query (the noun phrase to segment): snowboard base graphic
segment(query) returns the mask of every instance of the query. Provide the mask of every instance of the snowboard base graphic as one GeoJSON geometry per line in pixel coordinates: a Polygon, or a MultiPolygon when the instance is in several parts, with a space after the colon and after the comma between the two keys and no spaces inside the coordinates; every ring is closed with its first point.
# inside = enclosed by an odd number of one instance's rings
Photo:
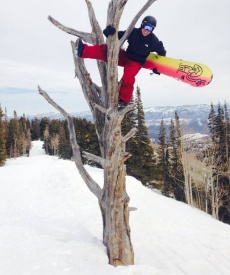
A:
{"type": "Polygon", "coordinates": [[[150,53],[150,54],[147,58],[145,64],[144,62],[143,68],[152,70],[155,68],[159,73],[175,78],[180,81],[184,82],[191,85],[195,87],[203,87],[207,85],[211,82],[213,76],[212,72],[208,66],[199,63],[181,60],[168,57],[161,56],[154,53],[150,53]]]}

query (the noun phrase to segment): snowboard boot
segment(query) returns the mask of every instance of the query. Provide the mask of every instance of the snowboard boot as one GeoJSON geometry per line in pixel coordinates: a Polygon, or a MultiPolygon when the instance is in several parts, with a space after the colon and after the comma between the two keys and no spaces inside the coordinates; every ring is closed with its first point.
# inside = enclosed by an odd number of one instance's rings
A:
{"type": "Polygon", "coordinates": [[[119,99],[118,104],[118,110],[124,109],[128,104],[121,99],[119,99]]]}
{"type": "Polygon", "coordinates": [[[75,43],[76,51],[78,57],[81,57],[84,49],[84,43],[83,43],[81,38],[77,39],[75,43]]]}

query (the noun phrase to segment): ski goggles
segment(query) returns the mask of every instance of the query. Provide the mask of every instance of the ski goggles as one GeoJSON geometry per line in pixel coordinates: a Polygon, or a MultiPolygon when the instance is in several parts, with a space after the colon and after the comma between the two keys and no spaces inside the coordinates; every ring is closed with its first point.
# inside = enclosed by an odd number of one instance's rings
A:
{"type": "Polygon", "coordinates": [[[147,31],[152,32],[154,30],[154,26],[153,26],[149,24],[146,24],[146,23],[142,25],[142,28],[147,31]]]}

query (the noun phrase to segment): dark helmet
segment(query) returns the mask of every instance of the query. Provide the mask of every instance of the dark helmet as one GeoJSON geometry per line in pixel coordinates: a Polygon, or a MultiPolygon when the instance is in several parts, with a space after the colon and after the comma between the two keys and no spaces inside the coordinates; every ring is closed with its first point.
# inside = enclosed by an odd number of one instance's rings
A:
{"type": "Polygon", "coordinates": [[[145,24],[146,23],[153,26],[155,28],[157,24],[157,23],[156,19],[152,16],[147,16],[142,20],[142,24],[141,25],[145,24]]]}

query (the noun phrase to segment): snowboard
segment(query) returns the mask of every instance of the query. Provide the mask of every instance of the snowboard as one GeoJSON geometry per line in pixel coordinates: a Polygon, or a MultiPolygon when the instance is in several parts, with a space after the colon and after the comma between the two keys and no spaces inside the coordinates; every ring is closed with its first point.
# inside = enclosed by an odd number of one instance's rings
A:
{"type": "Polygon", "coordinates": [[[181,60],[182,59],[176,59],[168,57],[161,56],[155,53],[151,53],[147,58],[145,64],[144,62],[143,68],[153,70],[154,68],[160,73],[167,76],[175,78],[180,81],[187,83],[195,87],[203,87],[207,85],[211,82],[213,76],[212,72],[208,66],[199,63],[181,60]]]}

